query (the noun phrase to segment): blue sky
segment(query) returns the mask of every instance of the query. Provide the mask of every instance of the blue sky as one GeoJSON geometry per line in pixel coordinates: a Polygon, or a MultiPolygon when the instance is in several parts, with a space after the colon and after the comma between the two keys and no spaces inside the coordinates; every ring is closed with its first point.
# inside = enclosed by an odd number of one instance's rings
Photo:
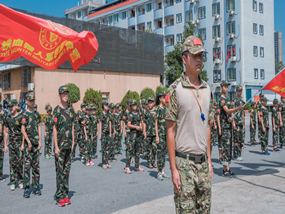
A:
{"type": "MultiPolygon", "coordinates": [[[[21,9],[34,12],[46,14],[56,16],[63,17],[66,9],[69,9],[79,4],[77,3],[82,1],[80,0],[26,0],[0,0],[0,3],[5,5],[9,7],[12,7],[21,9]]],[[[275,15],[274,20],[275,18],[275,30],[278,31],[282,31],[283,33],[283,60],[285,57],[285,23],[283,17],[285,5],[285,0],[274,0],[275,15]]],[[[111,2],[115,0],[113,0],[108,0],[108,2],[111,2]]]]}

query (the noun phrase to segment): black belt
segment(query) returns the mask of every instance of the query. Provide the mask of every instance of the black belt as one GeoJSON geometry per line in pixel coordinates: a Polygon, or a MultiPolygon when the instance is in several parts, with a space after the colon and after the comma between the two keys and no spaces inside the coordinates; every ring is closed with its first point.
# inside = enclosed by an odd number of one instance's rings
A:
{"type": "Polygon", "coordinates": [[[175,150],[175,155],[178,157],[182,158],[187,159],[187,155],[188,157],[188,159],[195,162],[196,163],[201,163],[205,162],[206,158],[206,156],[205,155],[201,155],[195,156],[189,155],[176,151],[175,150]]]}

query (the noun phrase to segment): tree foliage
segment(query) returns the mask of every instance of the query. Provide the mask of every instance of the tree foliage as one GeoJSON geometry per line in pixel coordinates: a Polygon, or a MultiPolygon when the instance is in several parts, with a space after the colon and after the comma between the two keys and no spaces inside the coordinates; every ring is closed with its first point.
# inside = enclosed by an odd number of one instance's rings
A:
{"type": "Polygon", "coordinates": [[[101,91],[97,91],[91,88],[90,88],[88,89],[87,89],[84,96],[83,101],[86,105],[93,104],[96,106],[96,115],[99,116],[103,110],[102,107],[102,102],[103,100],[102,93],[101,91]]]}
{"type": "Polygon", "coordinates": [[[72,106],[73,104],[78,102],[80,99],[80,91],[79,86],[78,88],[75,84],[71,83],[66,84],[67,88],[68,86],[69,93],[68,100],[68,104],[72,106]]]}
{"type": "Polygon", "coordinates": [[[140,97],[138,93],[134,91],[130,91],[130,89],[125,95],[122,100],[121,103],[123,111],[127,110],[126,109],[126,104],[128,99],[134,99],[136,100],[138,105],[140,105],[140,97]]]}
{"type": "Polygon", "coordinates": [[[141,91],[140,98],[142,99],[146,99],[146,100],[150,97],[151,97],[155,98],[155,94],[156,95],[152,89],[150,88],[145,88],[141,91]]]}
{"type": "Polygon", "coordinates": [[[280,70],[284,68],[284,65],[282,61],[279,62],[277,62],[279,63],[275,62],[275,74],[279,73],[279,71],[282,71],[280,70]]]}
{"type": "Polygon", "coordinates": [[[167,88],[162,86],[158,86],[156,89],[156,93],[155,94],[157,95],[159,91],[165,91],[163,92],[167,93],[167,88]]]}
{"type": "MultiPolygon", "coordinates": [[[[189,21],[188,20],[188,24],[184,26],[182,41],[175,44],[174,46],[174,50],[167,53],[168,54],[165,58],[165,75],[168,82],[168,85],[171,85],[174,81],[180,77],[182,72],[183,72],[182,49],[182,45],[188,36],[194,35],[195,31],[195,25],[194,25],[189,21]]],[[[200,73],[201,78],[206,81],[208,81],[207,74],[206,70],[204,70],[204,64],[203,65],[202,70],[200,73]]],[[[205,63],[206,62],[206,58],[204,58],[204,63],[205,63]]],[[[200,34],[199,37],[202,42],[201,36],[200,34]]]]}

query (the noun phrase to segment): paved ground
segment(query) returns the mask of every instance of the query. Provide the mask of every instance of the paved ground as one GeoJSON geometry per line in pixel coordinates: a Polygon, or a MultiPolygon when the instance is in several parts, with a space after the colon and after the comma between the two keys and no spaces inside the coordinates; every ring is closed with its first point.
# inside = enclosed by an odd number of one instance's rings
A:
{"type": "MultiPolygon", "coordinates": [[[[125,153],[117,157],[118,161],[112,164],[112,169],[104,171],[101,167],[101,155],[99,151],[99,159],[94,161],[94,166],[85,167],[77,158],[76,162],[72,164],[70,179],[70,195],[72,203],[69,207],[57,208],[54,196],[56,186],[55,177],[55,168],[53,159],[47,160],[42,156],[40,158],[40,165],[41,177],[40,182],[43,196],[37,196],[31,195],[30,199],[23,199],[23,190],[17,189],[12,193],[9,189],[9,173],[8,154],[5,154],[4,167],[4,176],[8,180],[4,183],[0,183],[0,201],[1,209],[0,213],[25,213],[54,212],[69,213],[111,213],[168,196],[172,197],[173,193],[173,188],[171,180],[159,181],[155,179],[157,174],[156,170],[148,169],[145,160],[141,160],[141,164],[145,172],[128,175],[124,174],[125,160],[125,153]]],[[[243,179],[251,175],[262,172],[269,175],[273,172],[267,169],[277,169],[284,166],[284,158],[285,150],[268,156],[261,155],[260,146],[251,147],[247,144],[247,149],[242,151],[245,161],[232,163],[231,168],[238,175],[238,179],[243,179]]],[[[217,147],[214,147],[212,157],[215,175],[212,184],[223,183],[228,180],[222,177],[222,166],[218,164],[218,154],[217,147]]],[[[166,173],[170,174],[168,161],[165,169],[166,173]]],[[[246,142],[249,141],[249,132],[246,135],[246,142]]],[[[247,191],[247,186],[240,185],[247,191]]],[[[277,177],[272,177],[274,183],[277,177]]],[[[228,186],[227,192],[232,192],[228,186]]],[[[272,151],[272,145],[268,150],[272,151]]],[[[130,168],[134,171],[134,165],[130,168]]],[[[212,203],[218,203],[214,199],[212,203]]],[[[249,120],[247,116],[247,125],[249,120]]],[[[240,206],[244,206],[243,202],[240,206]]]]}

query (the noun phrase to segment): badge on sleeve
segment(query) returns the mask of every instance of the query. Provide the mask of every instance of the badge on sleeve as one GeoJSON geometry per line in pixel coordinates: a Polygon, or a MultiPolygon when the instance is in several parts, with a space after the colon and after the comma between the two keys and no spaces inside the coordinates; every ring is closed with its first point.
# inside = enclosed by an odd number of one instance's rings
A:
{"type": "Polygon", "coordinates": [[[54,122],[57,122],[57,118],[54,118],[54,122]]]}
{"type": "Polygon", "coordinates": [[[22,123],[25,123],[26,121],[24,117],[22,120],[22,123]]]}
{"type": "Polygon", "coordinates": [[[165,104],[168,108],[169,104],[169,95],[168,93],[165,97],[165,104]]]}

